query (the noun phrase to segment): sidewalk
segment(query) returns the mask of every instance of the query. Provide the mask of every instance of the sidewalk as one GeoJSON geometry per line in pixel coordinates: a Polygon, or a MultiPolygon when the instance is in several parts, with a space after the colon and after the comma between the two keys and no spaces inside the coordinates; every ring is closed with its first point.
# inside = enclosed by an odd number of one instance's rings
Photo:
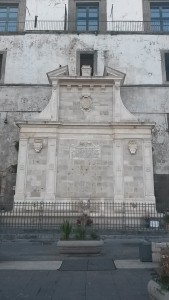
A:
{"type": "Polygon", "coordinates": [[[156,266],[151,263],[141,263],[139,260],[139,243],[144,239],[112,239],[106,238],[104,242],[104,252],[99,256],[82,257],[72,256],[64,256],[59,254],[56,246],[56,242],[19,240],[4,242],[0,243],[0,280],[1,284],[0,289],[0,300],[20,300],[24,299],[33,300],[123,300],[148,300],[147,287],[147,283],[151,277],[152,269],[156,266]]]}

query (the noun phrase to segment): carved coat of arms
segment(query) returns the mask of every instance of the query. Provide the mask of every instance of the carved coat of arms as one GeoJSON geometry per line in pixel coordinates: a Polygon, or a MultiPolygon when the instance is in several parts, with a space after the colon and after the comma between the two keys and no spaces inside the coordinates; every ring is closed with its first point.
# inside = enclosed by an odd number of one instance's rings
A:
{"type": "Polygon", "coordinates": [[[91,95],[82,95],[81,99],[80,100],[81,109],[86,110],[84,111],[89,111],[92,107],[92,100],[90,96],[91,95]]]}
{"type": "Polygon", "coordinates": [[[37,140],[34,140],[33,149],[34,147],[35,152],[39,153],[42,149],[43,147],[43,140],[39,139],[35,139],[37,140]]]}
{"type": "Polygon", "coordinates": [[[137,145],[136,141],[132,140],[130,142],[129,140],[128,146],[129,150],[132,155],[136,154],[137,150],[137,145]]]}

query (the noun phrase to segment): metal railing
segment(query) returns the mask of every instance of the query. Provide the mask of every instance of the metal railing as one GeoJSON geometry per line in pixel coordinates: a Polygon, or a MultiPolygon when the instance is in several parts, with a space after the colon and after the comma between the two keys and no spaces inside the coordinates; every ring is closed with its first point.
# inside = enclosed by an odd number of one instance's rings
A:
{"type": "Polygon", "coordinates": [[[75,226],[83,219],[86,219],[86,225],[90,225],[93,230],[134,231],[157,231],[161,230],[163,231],[168,229],[169,217],[169,213],[166,205],[161,206],[157,209],[155,204],[131,203],[105,203],[88,201],[87,202],[53,203],[47,203],[41,202],[37,203],[15,203],[12,208],[10,205],[1,206],[0,215],[0,229],[9,228],[56,229],[59,229],[61,224],[66,220],[75,226]]]}
{"type": "Polygon", "coordinates": [[[51,31],[80,32],[78,33],[87,32],[91,33],[102,32],[140,32],[145,33],[143,32],[150,33],[165,33],[169,32],[169,22],[164,24],[159,24],[159,22],[151,21],[115,21],[99,22],[98,25],[90,26],[87,31],[83,23],[81,26],[78,20],[78,25],[74,22],[68,22],[64,20],[63,21],[43,20],[38,20],[37,18],[34,20],[27,20],[23,23],[19,23],[12,21],[0,21],[0,32],[9,32],[32,31],[51,31]]]}

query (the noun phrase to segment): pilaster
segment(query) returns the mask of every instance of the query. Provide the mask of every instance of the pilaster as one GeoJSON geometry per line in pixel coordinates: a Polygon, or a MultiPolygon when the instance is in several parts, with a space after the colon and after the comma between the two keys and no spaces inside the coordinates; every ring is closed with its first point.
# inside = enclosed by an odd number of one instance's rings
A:
{"type": "Polygon", "coordinates": [[[113,150],[114,156],[114,160],[113,158],[114,164],[114,202],[123,202],[124,200],[124,192],[123,175],[123,144],[121,140],[115,140],[114,143],[114,152],[113,150]]]}
{"type": "Polygon", "coordinates": [[[57,142],[56,138],[50,138],[52,139],[48,139],[48,146],[47,161],[46,180],[46,190],[45,201],[53,201],[55,200],[56,186],[56,177],[57,169],[56,152],[56,148],[57,142]]]}
{"type": "Polygon", "coordinates": [[[23,202],[25,199],[25,188],[26,176],[27,156],[27,152],[28,140],[26,139],[20,139],[19,150],[18,159],[19,165],[18,163],[17,174],[16,185],[15,194],[14,198],[15,202],[23,202]]]}
{"type": "Polygon", "coordinates": [[[145,198],[146,202],[155,202],[154,191],[154,186],[153,169],[152,152],[152,145],[151,141],[144,141],[143,146],[144,167],[144,174],[145,190],[145,198]]]}

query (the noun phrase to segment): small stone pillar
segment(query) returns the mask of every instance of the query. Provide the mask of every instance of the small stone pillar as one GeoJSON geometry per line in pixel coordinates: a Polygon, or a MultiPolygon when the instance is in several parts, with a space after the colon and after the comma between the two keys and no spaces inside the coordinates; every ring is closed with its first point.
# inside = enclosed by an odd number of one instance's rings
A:
{"type": "Polygon", "coordinates": [[[83,65],[81,69],[82,73],[82,76],[90,77],[91,75],[92,69],[90,65],[83,65]]]}

